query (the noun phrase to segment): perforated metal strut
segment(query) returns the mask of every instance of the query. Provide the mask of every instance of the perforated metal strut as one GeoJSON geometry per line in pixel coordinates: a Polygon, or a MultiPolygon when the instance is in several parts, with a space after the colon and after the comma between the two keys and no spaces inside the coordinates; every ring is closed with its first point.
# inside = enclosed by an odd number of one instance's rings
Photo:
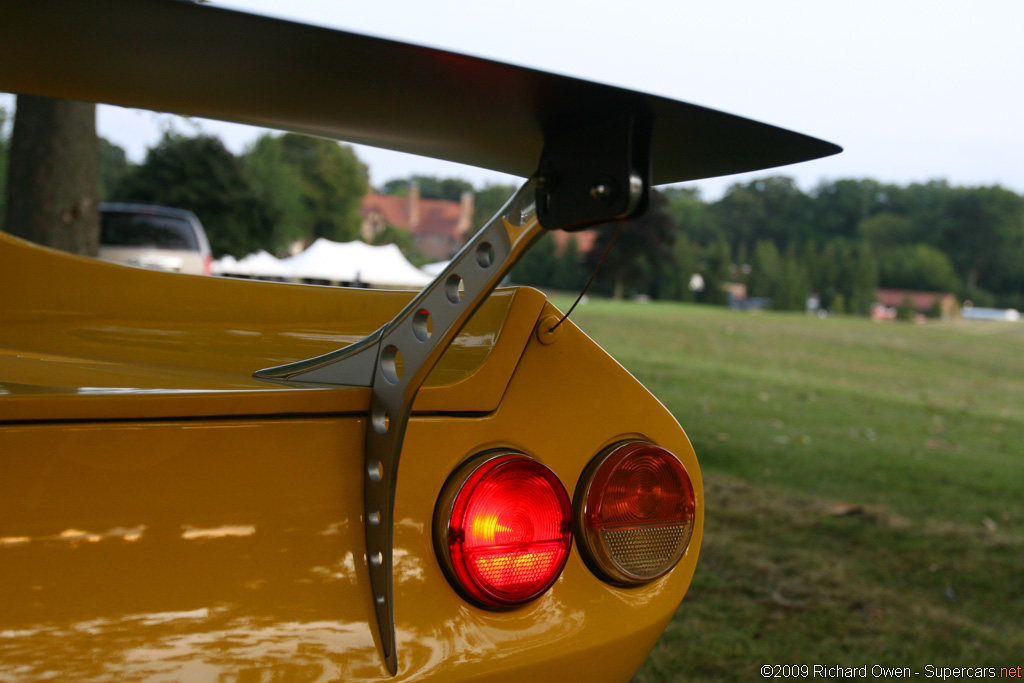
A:
{"type": "Polygon", "coordinates": [[[369,572],[382,649],[390,672],[397,673],[397,660],[395,644],[392,569],[394,495],[402,443],[415,395],[438,359],[462,327],[527,248],[543,233],[534,210],[533,183],[526,183],[491,222],[467,243],[440,275],[422,291],[387,325],[358,343],[334,353],[289,365],[257,372],[257,378],[373,387],[365,444],[364,511],[369,572]]]}
{"type": "MultiPolygon", "coordinates": [[[[442,273],[425,288],[389,323],[359,342],[338,351],[296,363],[258,371],[255,377],[269,380],[373,387],[365,444],[364,489],[364,519],[368,568],[382,649],[389,672],[398,673],[393,598],[393,509],[402,444],[415,396],[441,355],[480,305],[526,251],[554,221],[538,219],[537,201],[544,202],[541,214],[563,218],[580,214],[571,210],[573,202],[586,209],[584,219],[571,221],[571,228],[637,215],[645,207],[650,169],[633,169],[634,155],[622,153],[622,137],[615,139],[616,169],[586,168],[590,184],[574,170],[546,166],[553,174],[529,180],[483,228],[456,255],[442,273]]],[[[556,156],[565,154],[572,147],[562,144],[556,156]]]]}

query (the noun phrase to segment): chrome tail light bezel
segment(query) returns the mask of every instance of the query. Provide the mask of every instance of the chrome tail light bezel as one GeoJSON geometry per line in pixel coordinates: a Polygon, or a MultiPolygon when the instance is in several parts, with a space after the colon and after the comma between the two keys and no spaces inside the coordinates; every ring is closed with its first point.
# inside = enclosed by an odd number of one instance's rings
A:
{"type": "MultiPolygon", "coordinates": [[[[561,575],[571,553],[573,535],[573,514],[569,495],[561,481],[551,469],[531,456],[511,449],[499,449],[485,452],[471,458],[453,472],[441,490],[433,517],[433,543],[438,562],[450,585],[467,601],[481,608],[497,611],[512,609],[536,600],[550,589],[561,575]],[[464,519],[453,519],[453,515],[461,515],[465,510],[464,497],[473,495],[484,479],[511,467],[529,468],[545,479],[558,501],[560,512],[559,532],[560,555],[544,581],[537,583],[531,590],[510,594],[497,590],[473,579],[475,572],[466,564],[468,556],[459,549],[459,544],[465,542],[464,519]]],[[[537,543],[555,543],[554,538],[537,543]]]]}
{"type": "Polygon", "coordinates": [[[573,507],[577,550],[591,572],[605,582],[622,587],[643,585],[668,574],[680,561],[688,549],[696,522],[696,498],[692,481],[683,463],[670,451],[646,440],[631,439],[613,443],[594,457],[584,470],[576,487],[573,507]],[[673,520],[660,519],[648,524],[620,525],[609,532],[600,519],[601,509],[611,477],[628,459],[643,455],[656,455],[678,480],[684,496],[679,519],[673,520]],[[660,557],[624,558],[623,550],[640,544],[649,552],[652,545],[664,550],[660,557]],[[620,538],[610,540],[611,532],[620,538]]]}

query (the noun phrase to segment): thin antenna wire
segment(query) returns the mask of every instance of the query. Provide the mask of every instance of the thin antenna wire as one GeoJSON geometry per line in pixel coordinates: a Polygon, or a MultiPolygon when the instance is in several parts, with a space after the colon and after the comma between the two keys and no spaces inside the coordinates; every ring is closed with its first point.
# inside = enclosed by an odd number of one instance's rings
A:
{"type": "Polygon", "coordinates": [[[603,265],[608,256],[620,233],[624,224],[625,220],[619,222],[614,234],[599,262],[589,279],[575,301],[569,309],[555,325],[551,329],[552,332],[559,327],[569,316],[580,302],[603,265]]]}

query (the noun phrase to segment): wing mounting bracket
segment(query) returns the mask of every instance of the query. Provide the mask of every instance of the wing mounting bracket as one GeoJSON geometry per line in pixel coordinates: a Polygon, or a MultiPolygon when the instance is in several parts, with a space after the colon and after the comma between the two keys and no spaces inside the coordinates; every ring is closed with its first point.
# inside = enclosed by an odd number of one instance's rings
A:
{"type": "Polygon", "coordinates": [[[591,225],[637,216],[646,208],[650,174],[650,126],[637,124],[633,115],[606,119],[603,124],[567,128],[548,134],[539,170],[458,253],[446,268],[391,321],[356,344],[315,358],[257,371],[254,377],[266,380],[373,387],[366,432],[364,470],[364,519],[368,567],[382,650],[390,673],[398,673],[393,598],[393,511],[400,455],[415,396],[435,364],[464,325],[514,265],[546,229],[581,229],[591,225]]]}

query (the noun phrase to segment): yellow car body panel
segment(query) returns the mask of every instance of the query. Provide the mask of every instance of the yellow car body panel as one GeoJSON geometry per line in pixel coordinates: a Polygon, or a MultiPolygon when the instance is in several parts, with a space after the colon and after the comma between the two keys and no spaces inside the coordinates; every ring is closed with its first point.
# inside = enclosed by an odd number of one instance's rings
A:
{"type": "Polygon", "coordinates": [[[408,300],[409,293],[279,285],[158,273],[65,255],[0,236],[3,288],[21,293],[0,303],[0,609],[0,678],[15,680],[444,680],[628,680],[669,621],[690,583],[700,548],[703,500],[699,468],[685,433],[662,405],[569,321],[542,342],[534,331],[540,318],[557,313],[534,289],[503,290],[493,295],[447,353],[418,398],[406,436],[395,505],[395,615],[400,668],[391,678],[379,651],[365,557],[361,469],[369,389],[283,386],[252,380],[252,370],[341,346],[377,328],[408,300]],[[446,478],[467,458],[495,446],[519,449],[551,467],[571,494],[584,467],[605,445],[633,437],[650,439],[680,456],[697,491],[696,527],[685,557],[669,575],[641,587],[617,588],[595,578],[575,549],[555,587],[530,605],[502,613],[467,604],[448,583],[436,559],[431,529],[434,507],[446,478]]]}
{"type": "MultiPolygon", "coordinates": [[[[94,419],[367,411],[370,388],[294,388],[252,379],[254,370],[322,354],[355,342],[390,320],[411,299],[411,292],[300,286],[172,274],[110,264],[42,248],[0,232],[0,291],[18,294],[6,297],[0,317],[0,420],[94,419]]],[[[545,299],[539,292],[524,289],[497,291],[473,318],[444,355],[419,394],[414,408],[417,412],[490,411],[496,407],[545,299]]]]}

